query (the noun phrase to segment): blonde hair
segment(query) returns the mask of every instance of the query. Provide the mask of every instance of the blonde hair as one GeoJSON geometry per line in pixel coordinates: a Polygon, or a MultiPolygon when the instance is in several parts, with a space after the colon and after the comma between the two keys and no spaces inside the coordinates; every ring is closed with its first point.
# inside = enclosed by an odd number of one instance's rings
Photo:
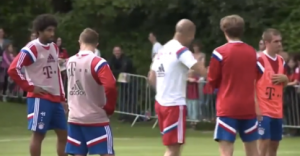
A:
{"type": "Polygon", "coordinates": [[[271,28],[270,28],[268,29],[267,29],[263,32],[262,39],[264,42],[267,41],[269,42],[272,41],[273,36],[281,36],[281,34],[279,30],[271,28]]]}
{"type": "Polygon", "coordinates": [[[97,44],[98,44],[99,37],[98,33],[94,30],[90,28],[85,28],[87,29],[84,29],[82,33],[80,35],[80,39],[83,43],[96,45],[97,44]]]}
{"type": "Polygon", "coordinates": [[[230,15],[222,18],[220,22],[220,27],[221,29],[228,37],[233,38],[239,38],[243,35],[245,22],[244,23],[244,19],[238,15],[230,15]]]}

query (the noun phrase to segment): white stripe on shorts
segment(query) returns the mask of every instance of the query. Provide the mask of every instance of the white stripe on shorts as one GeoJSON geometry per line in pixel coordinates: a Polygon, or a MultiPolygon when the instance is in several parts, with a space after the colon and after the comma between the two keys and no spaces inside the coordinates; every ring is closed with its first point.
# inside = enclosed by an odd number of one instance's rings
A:
{"type": "Polygon", "coordinates": [[[179,116],[178,120],[177,135],[177,140],[178,138],[177,142],[179,143],[183,143],[183,137],[184,139],[183,132],[184,131],[183,128],[184,128],[183,125],[183,116],[184,106],[180,105],[179,108],[179,116]]]}
{"type": "Polygon", "coordinates": [[[110,126],[105,126],[105,130],[107,135],[107,151],[108,153],[106,154],[113,154],[113,140],[111,131],[110,126]]]}
{"type": "Polygon", "coordinates": [[[37,124],[38,120],[39,114],[40,98],[35,98],[34,101],[34,110],[33,115],[34,113],[33,118],[31,130],[33,131],[36,131],[38,123],[37,124]]]}

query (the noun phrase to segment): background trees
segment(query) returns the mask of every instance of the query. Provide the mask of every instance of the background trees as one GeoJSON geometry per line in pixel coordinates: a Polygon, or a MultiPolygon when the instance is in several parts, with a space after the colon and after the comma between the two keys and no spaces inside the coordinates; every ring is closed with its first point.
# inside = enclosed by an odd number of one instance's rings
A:
{"type": "Polygon", "coordinates": [[[111,0],[54,0],[50,1],[30,0],[22,0],[21,4],[19,0],[0,1],[0,27],[4,28],[10,39],[12,39],[19,48],[27,42],[32,21],[36,15],[43,13],[52,13],[56,14],[60,22],[57,35],[63,38],[65,46],[71,54],[78,51],[78,35],[84,28],[89,27],[96,29],[100,34],[100,47],[102,54],[108,58],[111,54],[111,50],[114,45],[121,45],[128,56],[132,57],[138,73],[145,74],[148,70],[150,62],[150,58],[151,46],[147,39],[149,31],[155,31],[158,36],[159,40],[163,43],[172,37],[174,30],[174,26],[179,19],[184,18],[188,18],[194,21],[197,26],[197,33],[196,37],[201,40],[204,46],[203,51],[210,53],[216,47],[224,44],[225,40],[222,33],[219,28],[219,22],[222,17],[231,14],[239,14],[246,20],[246,29],[244,37],[244,41],[256,47],[261,36],[262,31],[266,28],[271,27],[277,28],[281,30],[284,36],[285,50],[289,52],[298,52],[300,40],[300,1],[290,0],[282,0],[278,1],[270,0],[228,0],[224,1],[214,0],[111,0]]]}

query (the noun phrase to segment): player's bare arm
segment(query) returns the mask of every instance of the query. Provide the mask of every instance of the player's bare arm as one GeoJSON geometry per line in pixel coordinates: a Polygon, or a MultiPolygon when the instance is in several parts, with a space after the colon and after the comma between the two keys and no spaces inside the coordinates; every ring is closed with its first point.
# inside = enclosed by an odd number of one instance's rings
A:
{"type": "Polygon", "coordinates": [[[191,68],[195,73],[199,74],[204,77],[206,77],[207,73],[206,67],[205,67],[204,63],[204,59],[201,60],[196,62],[198,63],[194,64],[191,68]]]}
{"type": "Polygon", "coordinates": [[[33,92],[37,94],[47,94],[50,93],[41,87],[35,86],[34,86],[34,91],[33,92]]]}
{"type": "MultiPolygon", "coordinates": [[[[196,28],[193,22],[187,19],[183,19],[178,22],[175,29],[176,29],[176,32],[174,36],[174,39],[178,41],[184,46],[189,46],[193,39],[194,39],[196,28]]],[[[200,76],[204,76],[207,74],[204,63],[204,56],[201,60],[197,61],[194,57],[192,53],[186,48],[182,47],[180,51],[177,52],[177,56],[180,61],[190,69],[191,69],[196,73],[202,75],[200,76]]]]}
{"type": "Polygon", "coordinates": [[[148,74],[148,82],[151,86],[152,87],[155,89],[156,87],[156,75],[155,71],[151,70],[150,70],[148,74]]]}
{"type": "MultiPolygon", "coordinates": [[[[259,105],[257,98],[257,94],[256,89],[255,90],[254,91],[255,108],[258,121],[261,121],[263,117],[262,116],[262,115],[259,105]]],[[[254,85],[255,87],[256,88],[256,82],[255,80],[254,85]]]]}
{"type": "Polygon", "coordinates": [[[298,84],[298,80],[294,80],[293,82],[289,82],[288,81],[287,86],[293,86],[298,84]]]}

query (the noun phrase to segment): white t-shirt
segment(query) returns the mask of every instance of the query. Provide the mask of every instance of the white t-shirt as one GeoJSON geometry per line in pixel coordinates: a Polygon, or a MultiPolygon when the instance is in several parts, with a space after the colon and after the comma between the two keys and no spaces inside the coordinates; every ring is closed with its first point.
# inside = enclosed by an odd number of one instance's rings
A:
{"type": "Polygon", "coordinates": [[[188,70],[195,64],[198,63],[189,49],[180,44],[177,40],[171,40],[162,47],[158,52],[154,59],[152,64],[151,69],[156,72],[156,95],[155,100],[161,105],[165,106],[184,105],[186,104],[186,83],[188,70]]]}
{"type": "Polygon", "coordinates": [[[162,48],[162,45],[158,42],[157,42],[153,44],[152,51],[152,59],[156,53],[162,48]]]}

